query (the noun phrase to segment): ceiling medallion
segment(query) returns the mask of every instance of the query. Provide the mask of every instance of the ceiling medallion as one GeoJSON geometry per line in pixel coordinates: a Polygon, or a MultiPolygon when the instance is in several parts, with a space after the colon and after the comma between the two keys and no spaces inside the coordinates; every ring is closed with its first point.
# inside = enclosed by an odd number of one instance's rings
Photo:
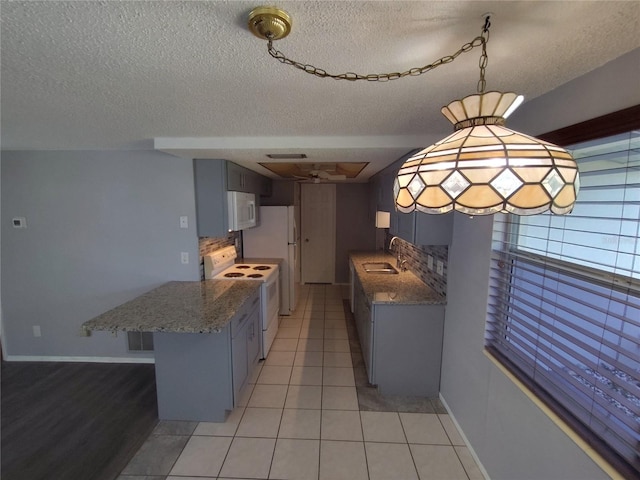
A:
{"type": "Polygon", "coordinates": [[[479,63],[480,78],[477,84],[477,93],[452,102],[440,111],[455,125],[453,134],[413,155],[399,169],[393,188],[396,210],[405,213],[416,211],[432,214],[440,214],[455,210],[470,215],[485,215],[501,212],[528,215],[550,211],[555,214],[571,213],[580,187],[578,167],[570,153],[564,148],[506,128],[505,120],[524,101],[522,96],[509,92],[485,91],[486,84],[485,75],[488,58],[486,47],[489,40],[490,14],[485,15],[481,34],[462,46],[457,52],[443,57],[430,64],[400,72],[364,75],[351,72],[334,74],[305,62],[290,59],[273,47],[273,40],[286,37],[291,30],[291,18],[286,12],[273,7],[258,7],[249,14],[249,28],[255,35],[268,41],[268,53],[280,62],[318,77],[352,81],[362,80],[383,82],[411,76],[417,76],[454,61],[458,56],[481,46],[482,52],[479,63]]]}
{"type": "Polygon", "coordinates": [[[251,32],[258,37],[267,40],[277,40],[285,37],[291,32],[291,17],[283,10],[273,7],[257,7],[251,11],[249,15],[248,26],[251,32]]]}

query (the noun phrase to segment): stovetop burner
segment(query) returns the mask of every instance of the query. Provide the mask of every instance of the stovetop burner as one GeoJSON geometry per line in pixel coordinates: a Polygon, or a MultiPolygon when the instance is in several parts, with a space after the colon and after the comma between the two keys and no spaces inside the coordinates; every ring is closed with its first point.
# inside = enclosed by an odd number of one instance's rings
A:
{"type": "Polygon", "coordinates": [[[229,246],[215,251],[205,256],[204,261],[205,279],[243,281],[270,282],[275,277],[277,277],[279,268],[278,264],[263,263],[258,260],[254,261],[242,259],[242,263],[235,264],[234,261],[237,257],[237,253],[234,246],[229,246]]]}

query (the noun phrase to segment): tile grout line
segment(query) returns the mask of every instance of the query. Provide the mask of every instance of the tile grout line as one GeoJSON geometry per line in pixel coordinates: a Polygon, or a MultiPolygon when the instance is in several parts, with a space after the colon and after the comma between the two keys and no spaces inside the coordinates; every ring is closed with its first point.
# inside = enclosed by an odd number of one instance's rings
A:
{"type": "Polygon", "coordinates": [[[401,427],[407,443],[407,447],[409,451],[414,468],[418,479],[420,478],[419,470],[418,470],[415,458],[408,439],[408,435],[406,434],[406,430],[400,414],[400,412],[396,412],[400,421],[401,427]]]}

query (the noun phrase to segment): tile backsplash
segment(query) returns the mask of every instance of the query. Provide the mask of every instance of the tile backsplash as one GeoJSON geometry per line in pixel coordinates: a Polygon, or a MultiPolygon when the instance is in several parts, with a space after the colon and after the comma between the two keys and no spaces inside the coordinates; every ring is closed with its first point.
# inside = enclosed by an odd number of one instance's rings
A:
{"type": "MultiPolygon", "coordinates": [[[[417,246],[399,238],[394,243],[392,250],[392,254],[397,255],[398,251],[402,254],[407,261],[408,269],[430,287],[441,295],[446,296],[448,260],[448,245],[421,246],[417,246]],[[437,274],[437,262],[442,260],[443,266],[443,275],[437,274]],[[429,269],[429,256],[433,256],[432,269],[429,269]]],[[[388,246],[392,236],[387,234],[385,241],[385,246],[388,246]]]]}
{"type": "MultiPolygon", "coordinates": [[[[237,240],[239,245],[241,245],[241,232],[231,232],[225,237],[199,237],[199,255],[200,275],[201,279],[204,279],[204,274],[203,257],[208,254],[216,250],[229,246],[235,246],[237,240]]],[[[241,254],[241,249],[236,248],[239,257],[241,254]]]]}

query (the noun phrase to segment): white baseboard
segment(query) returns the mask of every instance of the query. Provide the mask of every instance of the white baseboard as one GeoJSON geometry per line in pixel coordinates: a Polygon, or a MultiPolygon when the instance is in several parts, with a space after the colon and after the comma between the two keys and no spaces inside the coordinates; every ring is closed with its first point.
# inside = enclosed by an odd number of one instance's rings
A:
{"type": "Polygon", "coordinates": [[[444,398],[440,392],[438,397],[446,409],[451,419],[461,436],[465,444],[485,479],[490,480],[490,478],[487,472],[479,459],[470,443],[456,419],[444,398]]]}
{"type": "Polygon", "coordinates": [[[68,362],[91,363],[127,363],[150,364],[154,364],[156,359],[145,357],[96,357],[74,356],[40,356],[18,355],[6,355],[4,359],[9,362],[13,361],[20,362],[68,362]]]}

